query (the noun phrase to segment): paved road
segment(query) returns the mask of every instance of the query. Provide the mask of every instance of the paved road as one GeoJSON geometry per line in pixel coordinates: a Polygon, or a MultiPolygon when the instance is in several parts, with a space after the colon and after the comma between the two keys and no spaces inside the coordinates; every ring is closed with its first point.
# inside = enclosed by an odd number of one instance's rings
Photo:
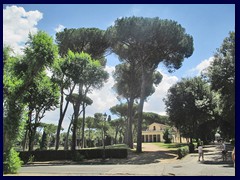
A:
{"type": "MultiPolygon", "coordinates": [[[[161,161],[161,156],[157,157],[158,161],[142,161],[145,163],[132,164],[127,161],[126,160],[127,164],[115,163],[107,162],[99,164],[66,164],[68,165],[60,164],[43,164],[27,165],[21,168],[19,173],[14,176],[235,176],[235,168],[234,168],[230,158],[227,162],[223,162],[221,158],[221,151],[218,146],[210,145],[204,147],[205,155],[205,162],[198,162],[198,154],[196,153],[190,154],[180,160],[176,159],[175,157],[169,158],[169,161],[161,161]]],[[[150,152],[151,157],[153,152],[150,152]]],[[[147,158],[147,155],[142,157],[147,158]]],[[[156,151],[157,154],[161,152],[156,151]]],[[[134,159],[134,156],[130,157],[134,159]]]]}

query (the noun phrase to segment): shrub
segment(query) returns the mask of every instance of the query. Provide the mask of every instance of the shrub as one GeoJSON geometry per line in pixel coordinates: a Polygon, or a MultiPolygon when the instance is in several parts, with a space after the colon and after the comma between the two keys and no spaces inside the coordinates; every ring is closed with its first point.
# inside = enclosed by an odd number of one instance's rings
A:
{"type": "Polygon", "coordinates": [[[167,128],[164,132],[163,137],[164,141],[165,139],[164,143],[171,143],[171,141],[170,134],[168,129],[167,128]]]}
{"type": "Polygon", "coordinates": [[[189,153],[189,149],[188,146],[183,146],[185,147],[181,147],[177,149],[178,157],[178,159],[180,159],[185,156],[189,153]]]}
{"type": "Polygon", "coordinates": [[[78,162],[79,162],[83,161],[84,157],[85,156],[80,153],[81,152],[75,151],[73,155],[73,156],[72,160],[78,162]]]}
{"type": "Polygon", "coordinates": [[[195,148],[193,143],[191,143],[188,145],[189,149],[189,153],[194,153],[194,150],[195,148]]]}
{"type": "Polygon", "coordinates": [[[19,157],[19,153],[17,152],[12,148],[11,148],[9,152],[5,153],[4,154],[4,173],[16,174],[21,166],[23,162],[21,161],[19,157]]]}
{"type": "MultiPolygon", "coordinates": [[[[34,161],[43,161],[62,160],[71,160],[78,161],[84,158],[85,159],[91,159],[98,158],[102,158],[102,155],[103,149],[80,149],[82,150],[71,151],[57,150],[59,151],[51,150],[36,151],[26,152],[20,152],[20,157],[25,163],[28,162],[32,155],[34,157],[34,161]]],[[[105,149],[105,152],[106,158],[126,158],[128,154],[127,149],[105,149]]]]}

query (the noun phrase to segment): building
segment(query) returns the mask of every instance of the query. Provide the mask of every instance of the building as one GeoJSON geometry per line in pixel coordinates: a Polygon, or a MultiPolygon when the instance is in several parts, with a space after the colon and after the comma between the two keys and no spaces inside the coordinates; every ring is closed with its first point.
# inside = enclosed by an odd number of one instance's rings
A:
{"type": "Polygon", "coordinates": [[[174,127],[170,127],[170,126],[158,123],[153,123],[148,126],[148,128],[144,131],[142,131],[142,142],[164,142],[163,135],[166,129],[169,129],[170,134],[169,135],[172,140],[172,142],[176,142],[180,143],[180,138],[182,138],[181,139],[183,143],[187,142],[189,141],[185,138],[184,138],[180,137],[179,131],[174,127]]]}

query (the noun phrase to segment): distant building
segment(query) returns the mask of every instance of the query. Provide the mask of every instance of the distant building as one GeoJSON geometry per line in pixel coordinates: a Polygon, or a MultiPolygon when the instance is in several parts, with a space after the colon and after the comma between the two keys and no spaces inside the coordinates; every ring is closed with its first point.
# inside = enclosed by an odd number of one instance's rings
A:
{"type": "Polygon", "coordinates": [[[174,127],[170,127],[170,126],[158,123],[153,123],[148,126],[148,128],[144,131],[142,131],[142,142],[164,142],[163,135],[166,129],[169,129],[170,135],[169,135],[172,140],[172,142],[176,142],[180,143],[180,138],[181,138],[183,143],[188,142],[186,138],[184,138],[180,137],[180,134],[178,130],[174,127]]]}

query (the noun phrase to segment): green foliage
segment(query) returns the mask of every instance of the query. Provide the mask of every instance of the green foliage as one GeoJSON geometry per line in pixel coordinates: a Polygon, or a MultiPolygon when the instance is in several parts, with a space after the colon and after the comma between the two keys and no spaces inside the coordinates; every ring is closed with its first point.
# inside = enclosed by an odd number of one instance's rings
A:
{"type": "Polygon", "coordinates": [[[189,153],[194,153],[195,147],[193,143],[191,143],[188,145],[189,149],[189,153]]]}
{"type": "Polygon", "coordinates": [[[176,126],[185,137],[196,138],[200,137],[204,139],[209,137],[213,130],[217,128],[217,125],[214,113],[217,106],[217,103],[214,98],[214,93],[210,91],[210,86],[204,80],[199,77],[184,79],[171,87],[168,92],[167,97],[164,101],[167,108],[167,112],[169,116],[169,120],[176,126]]]}
{"type": "MultiPolygon", "coordinates": [[[[116,82],[113,87],[114,90],[118,93],[118,97],[120,97],[125,98],[129,100],[130,98],[135,99],[140,97],[141,81],[141,72],[134,63],[124,63],[116,66],[114,71],[113,76],[116,82]]],[[[154,85],[156,86],[161,82],[162,78],[162,74],[158,71],[154,71],[153,76],[150,72],[148,75],[148,79],[146,87],[146,92],[145,96],[147,97],[154,93],[155,91],[154,85]]]]}
{"type": "Polygon", "coordinates": [[[157,143],[155,144],[161,147],[166,148],[173,150],[176,150],[181,147],[187,146],[189,144],[183,143],[172,143],[168,144],[164,143],[157,143]]]}
{"type": "MultiPolygon", "coordinates": [[[[98,158],[102,158],[102,154],[103,150],[102,148],[98,149],[96,148],[92,148],[90,149],[84,149],[72,151],[67,150],[69,151],[60,150],[56,151],[50,150],[39,151],[25,152],[20,152],[20,156],[25,162],[29,160],[31,158],[29,157],[34,157],[34,160],[37,161],[45,161],[64,160],[71,160],[80,161],[84,159],[82,158],[91,159],[98,158]]],[[[109,158],[127,158],[127,155],[128,153],[126,148],[114,148],[110,149],[106,149],[106,157],[109,158]]]]}
{"type": "Polygon", "coordinates": [[[230,32],[228,37],[225,38],[221,46],[217,51],[214,56],[214,60],[209,67],[206,74],[211,84],[211,89],[220,94],[219,102],[219,106],[220,110],[219,113],[220,117],[218,119],[220,126],[221,132],[221,136],[225,138],[233,138],[235,135],[235,32],[230,32]]]}
{"type": "Polygon", "coordinates": [[[35,155],[30,155],[28,161],[26,162],[30,163],[34,162],[35,157],[33,156],[35,155]]]}
{"type": "Polygon", "coordinates": [[[29,34],[29,41],[25,44],[27,44],[27,46],[24,50],[24,52],[26,55],[26,60],[30,61],[29,62],[29,68],[28,68],[30,75],[36,68],[39,69],[35,72],[33,73],[36,73],[42,70],[41,68],[48,66],[51,66],[53,63],[58,54],[58,50],[56,45],[54,45],[53,40],[53,38],[51,37],[46,33],[42,31],[37,31],[39,32],[35,35],[33,35],[29,34]]]}
{"type": "Polygon", "coordinates": [[[143,112],[143,117],[148,125],[154,123],[154,122],[167,125],[170,123],[168,119],[168,116],[160,115],[156,113],[150,112],[143,112]]]}
{"type": "Polygon", "coordinates": [[[105,51],[108,47],[108,42],[105,36],[105,31],[97,28],[87,28],[69,29],[65,28],[63,32],[58,32],[56,35],[56,40],[59,47],[61,57],[67,54],[69,49],[75,53],[78,52],[78,53],[85,52],[91,55],[91,57],[98,59],[102,59],[105,51]]]}
{"type": "Polygon", "coordinates": [[[163,143],[171,143],[171,138],[168,136],[170,136],[169,129],[165,129],[163,136],[163,139],[166,141],[163,143]]]}
{"type": "Polygon", "coordinates": [[[80,153],[81,152],[75,151],[73,157],[73,159],[71,160],[78,162],[79,162],[83,161],[84,157],[85,156],[80,153]]]}
{"type": "Polygon", "coordinates": [[[17,152],[12,148],[11,147],[10,151],[4,153],[4,157],[3,161],[4,167],[4,173],[16,174],[21,166],[23,162],[21,161],[19,157],[19,153],[17,152]]]}
{"type": "Polygon", "coordinates": [[[146,66],[145,67],[159,64],[162,60],[166,66],[170,69],[174,68],[177,69],[181,66],[183,59],[191,56],[193,52],[193,38],[189,35],[185,33],[185,29],[180,26],[176,21],[159,19],[158,17],[154,18],[132,17],[124,17],[126,18],[117,19],[114,26],[108,28],[107,33],[107,37],[110,38],[112,50],[119,56],[121,60],[131,61],[135,60],[139,60],[143,58],[146,66]],[[167,54],[164,49],[168,50],[167,54]],[[144,57],[148,57],[147,59],[144,57]]]}
{"type": "Polygon", "coordinates": [[[178,159],[180,159],[187,155],[189,153],[189,149],[188,146],[184,146],[186,147],[182,147],[177,149],[178,159]]]}
{"type": "Polygon", "coordinates": [[[47,150],[48,145],[47,136],[46,132],[44,130],[42,137],[42,139],[40,145],[40,149],[43,150],[47,150]]]}
{"type": "Polygon", "coordinates": [[[13,57],[8,54],[11,51],[4,49],[4,78],[3,82],[4,88],[4,122],[3,120],[4,128],[4,151],[9,151],[18,137],[20,125],[23,117],[24,108],[25,106],[23,98],[26,94],[28,89],[33,83],[37,75],[42,73],[45,68],[50,66],[53,62],[57,54],[57,47],[53,43],[53,39],[46,34],[40,30],[37,34],[33,35],[29,35],[29,39],[27,43],[27,46],[24,50],[24,55],[22,58],[18,57],[13,57]]]}
{"type": "Polygon", "coordinates": [[[124,17],[126,18],[117,19],[114,25],[107,29],[107,36],[111,42],[110,46],[112,51],[118,55],[120,60],[128,62],[130,64],[136,64],[138,69],[140,70],[141,77],[140,96],[140,100],[138,110],[139,115],[138,120],[137,151],[141,153],[142,133],[142,114],[144,101],[146,100],[147,89],[149,88],[148,83],[151,79],[155,70],[158,66],[160,62],[164,63],[170,71],[180,68],[184,59],[190,57],[193,52],[193,37],[185,33],[185,29],[181,27],[182,26],[175,21],[169,20],[162,20],[157,17],[155,18],[131,17],[124,17]]]}

